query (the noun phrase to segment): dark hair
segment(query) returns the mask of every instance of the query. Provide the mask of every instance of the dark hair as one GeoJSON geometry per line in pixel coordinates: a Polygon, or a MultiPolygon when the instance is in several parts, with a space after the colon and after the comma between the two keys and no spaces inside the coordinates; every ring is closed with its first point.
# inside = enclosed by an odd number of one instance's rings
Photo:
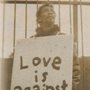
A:
{"type": "Polygon", "coordinates": [[[40,7],[39,8],[36,14],[37,18],[38,17],[40,16],[43,9],[43,8],[48,7],[52,8],[53,10],[53,5],[51,4],[45,4],[40,7]]]}

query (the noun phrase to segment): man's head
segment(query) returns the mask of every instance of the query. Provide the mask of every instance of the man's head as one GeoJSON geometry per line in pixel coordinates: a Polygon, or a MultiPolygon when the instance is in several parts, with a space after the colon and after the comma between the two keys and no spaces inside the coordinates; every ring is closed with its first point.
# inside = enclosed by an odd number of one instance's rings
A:
{"type": "Polygon", "coordinates": [[[36,15],[37,17],[37,23],[42,27],[48,27],[49,25],[49,27],[54,24],[55,20],[55,16],[56,16],[53,6],[50,4],[46,4],[44,5],[43,5],[40,7],[39,8],[36,15]]]}

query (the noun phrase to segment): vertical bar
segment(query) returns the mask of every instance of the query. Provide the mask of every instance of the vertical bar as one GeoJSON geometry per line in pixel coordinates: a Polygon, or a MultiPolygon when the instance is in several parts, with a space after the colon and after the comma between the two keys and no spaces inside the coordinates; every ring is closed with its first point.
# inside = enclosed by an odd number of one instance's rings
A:
{"type": "Polygon", "coordinates": [[[81,33],[82,45],[82,58],[84,55],[84,44],[83,40],[84,36],[83,31],[83,20],[82,13],[83,15],[82,10],[82,5],[81,4],[82,0],[80,0],[80,15],[81,19],[80,17],[81,21],[80,24],[81,22],[81,33]]]}
{"type": "Polygon", "coordinates": [[[85,70],[84,59],[84,44],[83,39],[84,41],[83,37],[84,39],[83,28],[83,20],[82,13],[83,15],[82,10],[82,5],[81,4],[82,0],[80,0],[80,11],[81,23],[81,33],[82,45],[82,58],[83,64],[82,62],[83,66],[83,90],[85,90],[84,84],[85,86],[84,79],[85,81],[84,76],[85,78],[84,74],[85,70]]]}
{"type": "Polygon", "coordinates": [[[15,45],[16,33],[16,0],[15,0],[14,7],[14,26],[13,39],[13,54],[15,51],[15,45]]]}
{"type": "Polygon", "coordinates": [[[27,38],[27,0],[26,0],[25,9],[25,38],[27,38]]]}
{"type": "Polygon", "coordinates": [[[58,6],[59,10],[58,8],[59,20],[59,30],[61,30],[61,26],[60,17],[60,1],[62,0],[58,0],[59,4],[58,2],[58,6]]]}
{"type": "Polygon", "coordinates": [[[38,0],[37,1],[37,11],[38,9],[38,0]]]}
{"type": "MultiPolygon", "coordinates": [[[[77,5],[74,4],[73,7],[73,26],[74,38],[74,42],[78,42],[78,9],[77,5]]],[[[74,0],[74,3],[78,1],[76,0],[74,0]]]]}
{"type": "Polygon", "coordinates": [[[4,38],[5,30],[5,0],[3,2],[3,25],[2,38],[2,60],[4,57],[4,48],[5,36],[4,38]]]}
{"type": "MultiPolygon", "coordinates": [[[[38,0],[37,1],[37,12],[38,10],[38,0]]],[[[37,29],[38,27],[38,22],[37,24],[37,29]]]]}
{"type": "Polygon", "coordinates": [[[71,13],[71,0],[69,0],[69,10],[70,22],[70,32],[72,35],[72,24],[71,13]]]}
{"type": "MultiPolygon", "coordinates": [[[[78,6],[79,5],[75,4],[73,6],[73,32],[74,38],[73,36],[74,43],[73,41],[74,45],[73,47],[74,51],[74,56],[76,59],[77,61],[78,59],[78,6]]],[[[77,3],[78,0],[74,0],[74,3],[77,3]]],[[[78,88],[79,84],[76,88],[76,90],[78,90],[79,86],[78,88]]],[[[79,66],[78,67],[79,69],[79,66]]]]}

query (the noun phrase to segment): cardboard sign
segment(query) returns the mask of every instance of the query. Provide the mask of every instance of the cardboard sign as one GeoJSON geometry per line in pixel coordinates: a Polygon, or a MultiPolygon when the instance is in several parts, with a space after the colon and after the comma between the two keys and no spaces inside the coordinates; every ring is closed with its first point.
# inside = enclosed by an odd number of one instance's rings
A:
{"type": "Polygon", "coordinates": [[[71,36],[50,36],[48,37],[41,37],[26,39],[19,41],[18,42],[16,46],[15,54],[14,59],[13,69],[11,85],[11,90],[72,90],[72,75],[73,57],[73,49],[72,40],[71,36]]]}

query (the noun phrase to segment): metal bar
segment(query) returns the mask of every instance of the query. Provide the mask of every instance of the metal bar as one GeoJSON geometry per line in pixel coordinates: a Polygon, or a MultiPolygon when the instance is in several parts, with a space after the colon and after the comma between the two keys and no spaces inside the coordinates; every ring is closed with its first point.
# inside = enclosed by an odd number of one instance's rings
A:
{"type": "Polygon", "coordinates": [[[37,11],[38,9],[38,0],[37,1],[37,11]]]}
{"type": "Polygon", "coordinates": [[[61,27],[60,16],[60,0],[58,0],[58,8],[59,20],[59,28],[61,32],[61,27]]]}
{"type": "Polygon", "coordinates": [[[27,0],[26,0],[25,9],[25,38],[27,38],[27,0]]]}
{"type": "MultiPolygon", "coordinates": [[[[38,0],[37,1],[37,10],[38,12],[38,8],[39,4],[38,6],[38,0]]],[[[37,24],[37,29],[38,27],[38,22],[37,24]]]]}
{"type": "Polygon", "coordinates": [[[14,26],[13,39],[13,53],[15,50],[15,45],[16,33],[16,0],[15,0],[14,5],[14,26]]]}
{"type": "MultiPolygon", "coordinates": [[[[69,24],[70,22],[70,32],[72,35],[72,22],[71,13],[72,15],[71,10],[71,4],[69,2],[69,14],[70,18],[69,16],[70,20],[69,24]]],[[[71,2],[71,0],[68,1],[71,2]]]]}
{"type": "MultiPolygon", "coordinates": [[[[83,27],[83,14],[82,9],[82,5],[80,5],[80,15],[81,23],[80,21],[81,25],[81,34],[82,46],[82,58],[84,55],[84,40],[83,42],[84,38],[83,27]]],[[[81,1],[83,0],[79,0],[81,1]]]]}
{"type": "MultiPolygon", "coordinates": [[[[78,7],[79,6],[75,5],[73,7],[73,26],[74,38],[74,42],[78,43],[78,7]]],[[[74,0],[74,2],[77,2],[77,0],[74,0]]]]}
{"type": "Polygon", "coordinates": [[[3,25],[2,38],[2,60],[4,57],[4,44],[5,40],[4,36],[5,32],[5,3],[3,3],[3,25]]]}
{"type": "MultiPolygon", "coordinates": [[[[76,1],[69,1],[71,2],[67,1],[60,1],[60,4],[64,5],[62,4],[66,5],[64,4],[69,5],[67,4],[76,5],[90,5],[90,2],[82,1],[83,2],[78,1],[74,2],[76,1]]],[[[0,3],[4,3],[4,2],[8,4],[14,4],[15,1],[8,0],[6,1],[0,1],[0,3]]],[[[37,4],[37,1],[27,1],[27,4],[37,4]]],[[[16,4],[25,4],[26,1],[16,1],[16,4]]],[[[38,1],[38,4],[45,4],[47,1],[38,1]]],[[[58,4],[58,1],[49,1],[50,3],[54,4],[58,4]]]]}
{"type": "MultiPolygon", "coordinates": [[[[83,65],[83,83],[82,87],[83,85],[83,90],[85,90],[85,85],[84,87],[85,83],[84,82],[85,81],[84,77],[85,77],[84,73],[85,75],[84,71],[85,73],[85,67],[84,63],[85,65],[84,58],[84,40],[83,42],[84,38],[84,34],[83,31],[84,33],[83,28],[83,14],[82,9],[82,5],[80,3],[80,12],[81,24],[81,36],[82,44],[81,42],[82,46],[82,59],[83,63],[82,63],[83,65]]],[[[79,1],[82,2],[82,0],[79,1]]]]}

